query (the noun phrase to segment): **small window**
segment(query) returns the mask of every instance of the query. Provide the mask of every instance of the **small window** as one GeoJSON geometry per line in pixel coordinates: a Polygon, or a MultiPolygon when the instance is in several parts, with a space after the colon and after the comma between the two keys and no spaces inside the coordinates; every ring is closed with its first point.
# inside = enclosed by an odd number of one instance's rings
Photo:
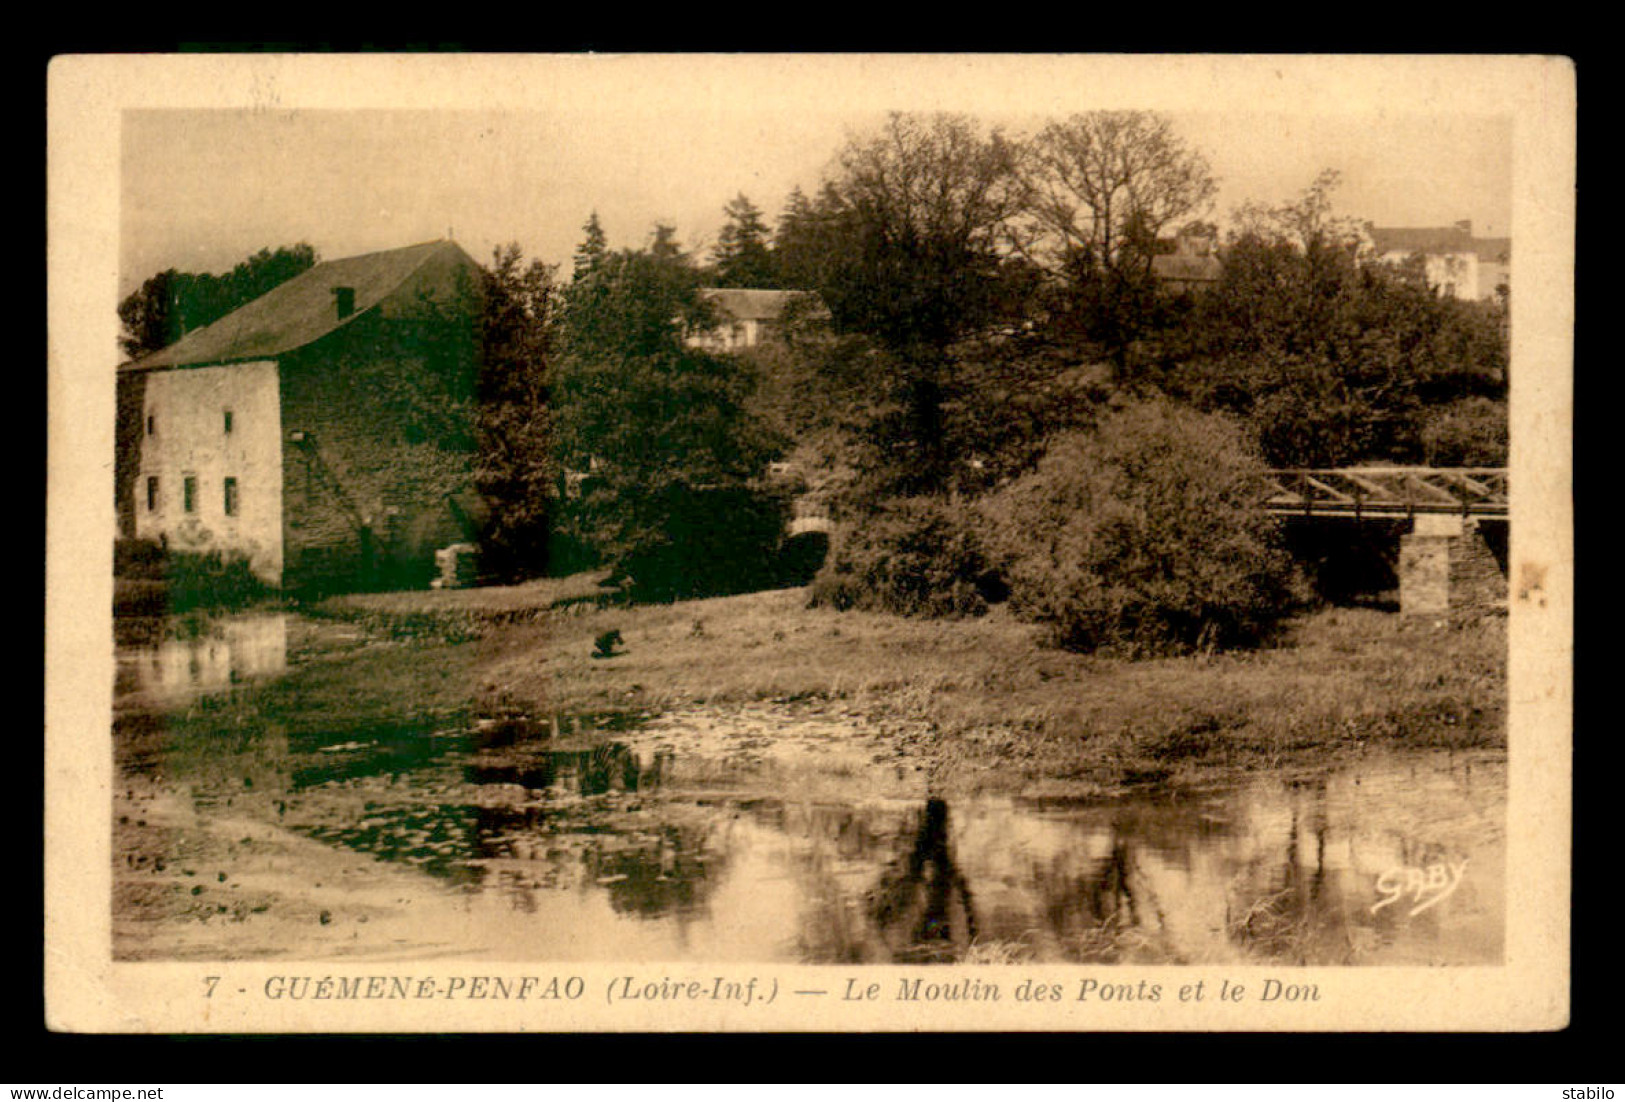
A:
{"type": "Polygon", "coordinates": [[[154,476],[149,476],[146,481],[146,497],[148,512],[154,512],[158,509],[159,493],[159,479],[154,476]]]}
{"type": "Polygon", "coordinates": [[[183,508],[186,513],[195,513],[197,508],[197,480],[195,476],[185,476],[183,483],[183,508]]]}
{"type": "Polygon", "coordinates": [[[233,429],[233,411],[229,410],[225,410],[223,416],[223,425],[224,433],[228,435],[232,433],[233,429]]]}
{"type": "Polygon", "coordinates": [[[233,477],[227,477],[224,481],[224,511],[226,516],[237,516],[239,499],[237,480],[233,477]]]}
{"type": "Polygon", "coordinates": [[[146,434],[149,436],[155,435],[156,422],[155,421],[155,414],[148,413],[146,420],[146,434]]]}

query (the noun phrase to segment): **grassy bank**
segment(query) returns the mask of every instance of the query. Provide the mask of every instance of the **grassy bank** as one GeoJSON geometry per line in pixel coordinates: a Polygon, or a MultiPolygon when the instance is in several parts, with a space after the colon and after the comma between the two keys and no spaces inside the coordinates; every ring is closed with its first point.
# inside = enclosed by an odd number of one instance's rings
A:
{"type": "Polygon", "coordinates": [[[605,607],[594,578],[580,577],[501,589],[356,596],[329,600],[311,611],[319,617],[359,625],[372,643],[298,668],[285,677],[164,716],[162,738],[173,740],[272,726],[286,734],[342,738],[347,732],[388,726],[457,723],[479,715],[613,712],[768,702],[784,708],[811,708],[829,700],[875,724],[905,724],[916,731],[905,752],[924,756],[944,785],[1014,784],[1033,790],[1093,791],[1139,781],[1196,781],[1225,769],[1301,766],[1383,745],[1471,747],[1504,746],[1506,624],[1496,617],[1455,624],[1367,610],[1331,609],[1304,616],[1272,648],[1204,657],[1135,661],[1095,658],[1042,648],[1033,629],[998,610],[983,619],[947,622],[808,608],[800,588],[656,606],[605,607]],[[625,651],[612,659],[593,658],[595,638],[619,630],[625,651]]]}
{"type": "Polygon", "coordinates": [[[838,698],[863,715],[919,721],[931,731],[930,752],[942,772],[969,778],[995,769],[1034,782],[1061,780],[1110,784],[1198,773],[1210,767],[1286,766],[1372,745],[1483,747],[1504,744],[1505,624],[1499,618],[1460,623],[1413,620],[1370,610],[1329,609],[1296,620],[1277,647],[1208,657],[1135,661],[1095,658],[1042,648],[1033,629],[999,612],[978,620],[947,622],[805,608],[803,590],[789,590],[655,608],[599,611],[553,623],[541,663],[521,647],[485,670],[488,685],[565,710],[838,698]],[[612,627],[622,631],[627,654],[608,662],[589,658],[593,637],[612,627]]]}

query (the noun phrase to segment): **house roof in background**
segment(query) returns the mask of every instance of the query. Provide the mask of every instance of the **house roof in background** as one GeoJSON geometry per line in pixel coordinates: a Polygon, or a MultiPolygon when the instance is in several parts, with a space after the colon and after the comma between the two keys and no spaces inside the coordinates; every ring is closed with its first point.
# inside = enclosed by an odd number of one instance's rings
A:
{"type": "Polygon", "coordinates": [[[789,290],[746,289],[724,288],[705,288],[700,293],[706,300],[735,320],[775,321],[779,319],[789,303],[800,297],[809,296],[809,292],[789,290]]]}
{"type": "Polygon", "coordinates": [[[384,301],[435,257],[471,264],[475,263],[451,240],[441,240],[320,263],[207,326],[189,332],[168,347],[121,366],[120,371],[247,361],[274,357],[312,343],[358,318],[384,301]],[[352,287],[355,297],[353,312],[341,319],[336,312],[333,288],[352,287]]]}
{"type": "Polygon", "coordinates": [[[1219,258],[1170,254],[1153,256],[1152,261],[1152,273],[1158,279],[1168,281],[1203,282],[1215,282],[1222,276],[1223,265],[1219,258]]]}
{"type": "Polygon", "coordinates": [[[1467,253],[1475,254],[1481,262],[1510,263],[1510,237],[1488,238],[1475,238],[1469,230],[1459,226],[1437,227],[1373,227],[1369,231],[1376,253],[1385,254],[1457,255],[1467,253]]]}

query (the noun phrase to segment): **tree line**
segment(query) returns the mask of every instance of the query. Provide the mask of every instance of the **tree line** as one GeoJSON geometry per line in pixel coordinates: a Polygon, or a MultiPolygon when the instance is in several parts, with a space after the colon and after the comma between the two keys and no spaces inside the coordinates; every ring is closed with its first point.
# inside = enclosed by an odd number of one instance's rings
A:
{"type": "MultiPolygon", "coordinates": [[[[1069,645],[1193,646],[1255,637],[1294,585],[1246,487],[1264,467],[1384,462],[1489,465],[1505,462],[1506,305],[1440,297],[1417,262],[1382,266],[1362,253],[1359,226],[1331,215],[1336,174],[1318,176],[1293,204],[1237,210],[1207,291],[1169,293],[1153,269],[1177,232],[1212,240],[1213,173],[1161,115],[1091,111],[1016,136],[964,116],[899,114],[841,148],[814,196],[792,191],[775,225],[742,193],[724,206],[725,226],[705,258],[685,251],[671,226],[656,225],[642,247],[612,249],[594,213],[565,275],[506,246],[488,265],[475,422],[476,481],[491,505],[486,558],[501,577],[605,563],[644,596],[663,599],[773,584],[792,484],[768,476],[770,463],[794,453],[801,471],[824,474],[838,535],[813,594],[828,604],[959,615],[1007,598],[1069,645]],[[781,341],[739,354],[721,354],[690,338],[717,324],[703,287],[776,288],[814,292],[828,311],[791,314],[781,341]]],[[[261,253],[224,278],[162,273],[119,307],[131,355],[314,256],[301,247],[261,253]]]]}
{"type": "Polygon", "coordinates": [[[192,273],[169,269],[151,276],[119,304],[118,312],[122,326],[119,349],[132,360],[171,345],[187,332],[206,326],[317,264],[318,254],[310,244],[303,243],[258,251],[224,274],[192,273]]]}

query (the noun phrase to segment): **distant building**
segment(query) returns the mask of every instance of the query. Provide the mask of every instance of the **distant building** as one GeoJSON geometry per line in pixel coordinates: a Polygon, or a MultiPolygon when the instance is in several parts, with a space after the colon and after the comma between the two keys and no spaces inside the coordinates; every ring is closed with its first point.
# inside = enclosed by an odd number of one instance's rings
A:
{"type": "Polygon", "coordinates": [[[710,332],[692,335],[690,344],[714,351],[732,352],[752,348],[780,334],[791,312],[799,305],[811,316],[827,316],[827,312],[817,295],[810,292],[791,290],[708,288],[700,291],[703,299],[712,305],[719,318],[719,325],[710,332]]]}
{"type": "Polygon", "coordinates": [[[1207,235],[1195,233],[1182,233],[1174,239],[1175,251],[1171,254],[1162,254],[1152,257],[1152,273],[1159,286],[1172,293],[1194,293],[1217,284],[1222,274],[1223,266],[1216,254],[1217,249],[1215,239],[1207,235]]]}
{"type": "Polygon", "coordinates": [[[1382,261],[1402,262],[1417,254],[1423,257],[1427,282],[1446,296],[1459,298],[1492,299],[1510,280],[1510,237],[1480,238],[1474,236],[1472,222],[1464,219],[1448,227],[1403,228],[1367,226],[1376,257],[1382,261]]]}
{"type": "Polygon", "coordinates": [[[482,272],[455,242],[438,241],[319,264],[215,322],[118,369],[119,416],[116,497],[121,535],[162,542],[171,549],[241,555],[259,577],[274,585],[426,584],[434,569],[434,550],[466,538],[456,496],[469,489],[475,330],[482,272]]]}

